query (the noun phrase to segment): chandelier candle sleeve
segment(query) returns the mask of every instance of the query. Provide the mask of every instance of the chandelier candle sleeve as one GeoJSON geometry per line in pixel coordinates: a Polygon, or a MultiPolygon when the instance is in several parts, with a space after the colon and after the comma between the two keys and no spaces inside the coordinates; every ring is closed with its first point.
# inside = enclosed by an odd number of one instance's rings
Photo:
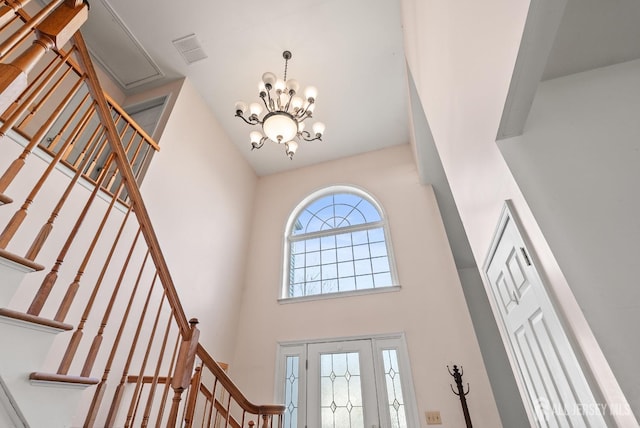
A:
{"type": "Polygon", "coordinates": [[[284,144],[286,154],[291,160],[298,149],[300,140],[309,141],[321,140],[326,126],[320,122],[314,123],[312,127],[313,134],[305,130],[305,120],[312,117],[317,96],[317,89],[311,85],[304,90],[304,98],[297,96],[300,86],[296,80],[287,78],[287,71],[288,61],[292,56],[291,52],[286,51],[282,53],[285,60],[284,79],[279,79],[274,73],[268,72],[264,73],[258,87],[259,94],[262,104],[258,102],[249,104],[240,101],[235,104],[235,116],[240,118],[246,123],[253,126],[260,125],[263,131],[254,131],[250,133],[250,141],[252,150],[261,148],[267,140],[280,144],[284,144]]]}

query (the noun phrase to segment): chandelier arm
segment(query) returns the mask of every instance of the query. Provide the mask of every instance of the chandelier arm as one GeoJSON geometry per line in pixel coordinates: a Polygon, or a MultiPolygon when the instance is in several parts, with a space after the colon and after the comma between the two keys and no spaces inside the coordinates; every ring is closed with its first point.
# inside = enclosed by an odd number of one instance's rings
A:
{"type": "Polygon", "coordinates": [[[271,90],[269,89],[267,89],[267,93],[268,101],[267,109],[269,112],[273,112],[275,110],[273,100],[271,96],[271,90]]]}
{"type": "Polygon", "coordinates": [[[321,141],[321,136],[316,135],[315,137],[311,138],[311,134],[307,131],[304,131],[300,133],[300,137],[305,141],[313,141],[317,140],[321,141]]]}
{"type": "Polygon", "coordinates": [[[263,104],[264,104],[266,109],[268,110],[266,111],[272,111],[269,108],[269,107],[265,98],[265,96],[260,96],[261,100],[262,98],[263,104]]]}
{"type": "Polygon", "coordinates": [[[246,123],[250,125],[255,125],[260,124],[262,123],[258,120],[260,119],[252,120],[250,117],[249,120],[246,118],[239,112],[237,112],[235,116],[240,118],[246,123]]]}
{"type": "Polygon", "coordinates": [[[286,103],[284,111],[289,112],[289,109],[294,93],[290,91],[288,94],[289,96],[287,103],[286,103]]]}

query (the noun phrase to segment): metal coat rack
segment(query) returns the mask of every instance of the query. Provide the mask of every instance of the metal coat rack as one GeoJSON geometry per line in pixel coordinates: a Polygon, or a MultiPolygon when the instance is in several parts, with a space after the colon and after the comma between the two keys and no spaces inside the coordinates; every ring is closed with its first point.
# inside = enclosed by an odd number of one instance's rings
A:
{"type": "Polygon", "coordinates": [[[467,382],[467,389],[465,393],[462,380],[463,372],[462,367],[459,369],[457,365],[453,365],[453,371],[447,366],[450,375],[454,377],[455,382],[457,386],[457,392],[450,383],[450,386],[454,394],[460,398],[462,408],[467,428],[472,428],[472,424],[466,400],[466,395],[468,395],[470,390],[469,384],[467,382]]]}

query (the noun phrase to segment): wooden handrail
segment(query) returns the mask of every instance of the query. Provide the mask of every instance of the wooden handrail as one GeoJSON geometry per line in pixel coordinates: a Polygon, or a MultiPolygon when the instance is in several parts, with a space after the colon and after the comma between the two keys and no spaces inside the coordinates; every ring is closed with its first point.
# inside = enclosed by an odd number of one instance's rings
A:
{"type": "Polygon", "coordinates": [[[105,92],[103,92],[106,99],[109,104],[134,128],[136,132],[142,136],[156,151],[160,151],[160,146],[156,143],[152,137],[148,135],[130,115],[111,97],[105,92]]]}
{"type": "Polygon", "coordinates": [[[227,392],[229,392],[234,399],[242,409],[249,413],[264,415],[281,415],[284,411],[286,406],[273,404],[269,405],[257,405],[249,401],[222,368],[204,348],[200,343],[197,349],[197,355],[203,363],[203,364],[214,376],[227,392]]]}
{"type": "Polygon", "coordinates": [[[166,291],[169,302],[174,311],[176,320],[184,337],[188,337],[190,329],[184,310],[178,296],[164,256],[160,250],[160,245],[150,220],[149,215],[136,182],[134,174],[129,164],[114,123],[110,115],[106,97],[100,86],[98,78],[82,35],[78,31],[72,38],[77,50],[80,62],[87,76],[87,85],[96,105],[97,113],[106,131],[107,137],[112,151],[115,155],[115,161],[122,176],[132,205],[155,264],[162,284],[166,291]]]}

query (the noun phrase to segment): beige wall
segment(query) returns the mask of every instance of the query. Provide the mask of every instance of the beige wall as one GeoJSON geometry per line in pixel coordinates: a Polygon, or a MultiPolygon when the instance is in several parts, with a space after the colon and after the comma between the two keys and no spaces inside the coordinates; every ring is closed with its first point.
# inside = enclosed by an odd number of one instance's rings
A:
{"type": "Polygon", "coordinates": [[[419,184],[410,146],[406,145],[260,178],[255,202],[251,246],[247,256],[247,273],[235,356],[231,369],[233,378],[253,402],[273,402],[275,358],[278,341],[342,337],[395,332],[406,332],[419,413],[424,420],[424,410],[440,409],[445,427],[458,427],[464,425],[458,400],[448,388],[452,380],[446,369],[447,363],[463,364],[466,378],[473,386],[476,398],[471,402],[471,411],[478,426],[497,427],[501,426],[447,241],[432,188],[419,184]],[[316,190],[336,184],[354,185],[368,191],[380,202],[388,217],[401,290],[396,292],[283,304],[277,302],[281,288],[284,229],[289,215],[300,201],[316,190]]]}
{"type": "Polygon", "coordinates": [[[230,361],[235,341],[238,312],[246,264],[245,255],[247,251],[252,215],[252,204],[257,178],[253,171],[224,133],[190,82],[186,80],[177,98],[171,115],[159,142],[161,149],[154,157],[142,186],[142,193],[188,319],[195,316],[200,319],[201,339],[209,352],[221,361],[230,361]]]}
{"type": "Polygon", "coordinates": [[[510,198],[523,225],[523,232],[531,242],[533,251],[538,258],[552,298],[575,340],[578,350],[593,369],[592,373],[603,390],[610,404],[619,404],[625,401],[604,357],[559,265],[495,141],[530,2],[526,1],[494,0],[489,2],[403,0],[403,16],[407,59],[438,150],[478,266],[483,266],[504,201],[510,198]]]}

